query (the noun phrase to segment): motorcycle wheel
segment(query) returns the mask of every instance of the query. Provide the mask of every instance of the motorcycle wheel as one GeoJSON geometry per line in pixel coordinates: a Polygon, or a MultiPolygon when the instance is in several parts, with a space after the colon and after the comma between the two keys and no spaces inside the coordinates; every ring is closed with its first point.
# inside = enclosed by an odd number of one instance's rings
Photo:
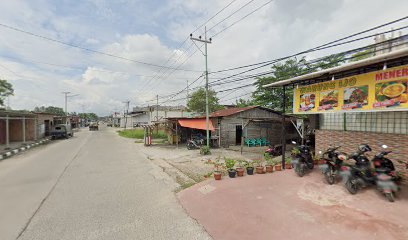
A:
{"type": "Polygon", "coordinates": [[[302,164],[296,164],[295,167],[295,171],[299,177],[303,177],[305,173],[305,169],[302,164]]]}
{"type": "Polygon", "coordinates": [[[187,144],[187,149],[190,150],[194,149],[192,145],[191,144],[187,144]]]}
{"type": "Polygon", "coordinates": [[[332,175],[332,170],[330,169],[328,169],[325,173],[324,175],[326,180],[329,185],[331,185],[335,183],[335,178],[333,174],[332,175]]]}
{"type": "Polygon", "coordinates": [[[355,194],[357,193],[358,189],[358,187],[356,183],[353,183],[352,179],[349,179],[345,184],[346,187],[349,192],[354,195],[355,194]]]}
{"type": "Polygon", "coordinates": [[[390,202],[394,202],[395,200],[395,198],[393,192],[387,192],[389,193],[385,193],[385,195],[388,201],[390,202]]]}

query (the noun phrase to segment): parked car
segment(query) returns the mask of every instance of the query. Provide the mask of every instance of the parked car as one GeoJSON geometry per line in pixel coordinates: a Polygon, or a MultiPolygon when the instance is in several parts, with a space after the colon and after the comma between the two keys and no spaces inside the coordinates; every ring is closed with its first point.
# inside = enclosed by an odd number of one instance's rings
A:
{"type": "Polygon", "coordinates": [[[74,135],[72,128],[70,124],[59,124],[54,126],[51,132],[51,135],[52,139],[65,138],[73,137],[74,135]]]}
{"type": "Polygon", "coordinates": [[[98,130],[98,122],[91,122],[89,126],[89,130],[92,131],[98,130]]]}

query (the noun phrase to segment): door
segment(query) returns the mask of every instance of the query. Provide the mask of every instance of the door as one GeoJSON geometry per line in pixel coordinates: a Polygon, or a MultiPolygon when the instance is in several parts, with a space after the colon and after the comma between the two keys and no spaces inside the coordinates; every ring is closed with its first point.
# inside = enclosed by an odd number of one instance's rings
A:
{"type": "Polygon", "coordinates": [[[242,131],[242,125],[236,125],[236,145],[241,145],[242,131]]]}

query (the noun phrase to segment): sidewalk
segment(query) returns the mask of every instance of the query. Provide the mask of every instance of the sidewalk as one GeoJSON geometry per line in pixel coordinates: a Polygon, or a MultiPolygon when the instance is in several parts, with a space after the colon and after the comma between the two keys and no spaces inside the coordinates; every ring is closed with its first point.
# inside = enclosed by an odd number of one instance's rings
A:
{"type": "Polygon", "coordinates": [[[205,227],[209,234],[215,239],[329,239],[333,240],[356,239],[408,239],[408,222],[405,218],[408,214],[408,188],[403,189],[394,203],[390,203],[373,188],[364,189],[355,195],[349,194],[341,182],[331,186],[325,183],[322,174],[316,169],[311,173],[299,179],[292,170],[269,174],[246,176],[240,178],[232,179],[225,177],[220,181],[208,180],[182,191],[178,195],[180,202],[189,214],[205,227]]]}

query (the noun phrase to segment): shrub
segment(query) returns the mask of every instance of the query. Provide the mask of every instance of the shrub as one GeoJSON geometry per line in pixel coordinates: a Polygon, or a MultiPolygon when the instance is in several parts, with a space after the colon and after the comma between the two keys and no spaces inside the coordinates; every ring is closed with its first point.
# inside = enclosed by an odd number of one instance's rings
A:
{"type": "Polygon", "coordinates": [[[200,149],[200,154],[203,155],[207,155],[211,154],[210,147],[206,146],[202,146],[200,149]]]}
{"type": "Polygon", "coordinates": [[[228,168],[226,169],[233,169],[234,165],[235,167],[236,161],[234,159],[224,158],[226,167],[228,168]]]}

